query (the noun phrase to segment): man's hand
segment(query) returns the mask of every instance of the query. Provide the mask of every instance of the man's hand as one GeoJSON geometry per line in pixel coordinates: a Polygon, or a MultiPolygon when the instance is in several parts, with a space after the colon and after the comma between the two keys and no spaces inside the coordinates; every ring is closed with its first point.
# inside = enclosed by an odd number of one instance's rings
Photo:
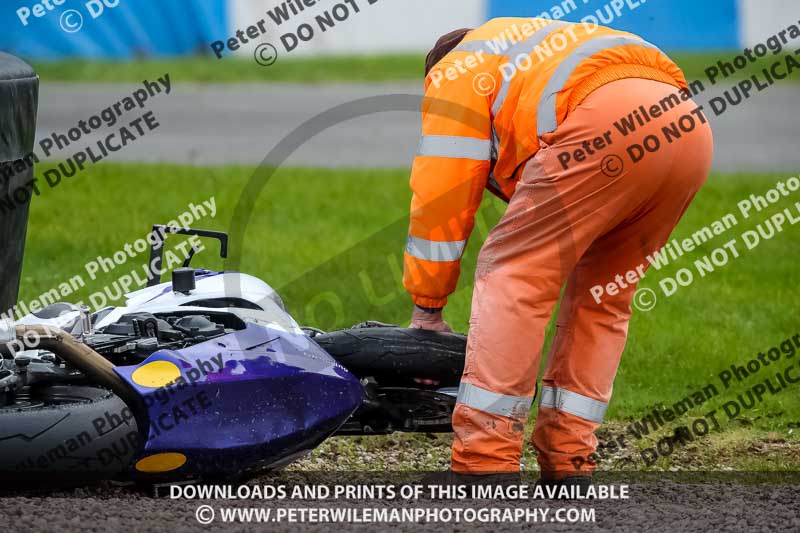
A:
{"type": "Polygon", "coordinates": [[[410,328],[420,329],[432,331],[452,333],[453,331],[447,323],[443,320],[442,311],[441,309],[431,312],[426,311],[416,306],[415,305],[412,315],[410,328]]]}

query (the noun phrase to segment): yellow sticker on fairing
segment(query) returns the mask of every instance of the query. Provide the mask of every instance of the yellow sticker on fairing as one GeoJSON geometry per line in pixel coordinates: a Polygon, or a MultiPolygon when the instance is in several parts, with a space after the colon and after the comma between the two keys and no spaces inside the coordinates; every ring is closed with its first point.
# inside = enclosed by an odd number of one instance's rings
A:
{"type": "Polygon", "coordinates": [[[174,382],[181,377],[181,371],[175,364],[168,361],[154,361],[144,365],[133,372],[131,379],[138,385],[151,388],[158,388],[166,386],[174,382]]]}
{"type": "Polygon", "coordinates": [[[146,457],[138,461],[135,466],[137,471],[145,473],[161,473],[176,470],[185,464],[187,460],[186,456],[180,453],[161,453],[146,457]]]}

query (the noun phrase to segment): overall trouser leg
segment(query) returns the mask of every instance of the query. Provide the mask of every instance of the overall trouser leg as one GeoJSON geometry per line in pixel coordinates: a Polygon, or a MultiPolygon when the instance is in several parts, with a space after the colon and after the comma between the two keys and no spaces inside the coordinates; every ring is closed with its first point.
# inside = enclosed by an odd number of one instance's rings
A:
{"type": "Polygon", "coordinates": [[[676,92],[673,86],[632,78],[611,83],[590,94],[552,135],[543,138],[543,147],[526,166],[509,208],[481,250],[477,268],[466,363],[454,419],[453,469],[460,472],[517,471],[522,450],[524,425],[534,393],[546,327],[565,281],[570,280],[558,319],[559,327],[541,393],[541,407],[534,438],[544,473],[555,478],[575,470],[575,458],[593,453],[597,443],[593,434],[603,417],[626,337],[634,284],[620,293],[596,303],[590,287],[614,281],[615,276],[636,268],[665,241],[707,175],[713,151],[710,130],[706,123],[633,165],[626,158],[624,148],[651,135],[662,135],[661,129],[697,107],[689,100],[628,136],[617,140],[617,145],[564,169],[558,157],[613,128],[612,124],[641,105],[649,106],[676,92]],[[624,167],[612,175],[603,171],[603,159],[610,154],[619,155],[624,167]]]}
{"type": "Polygon", "coordinates": [[[638,283],[624,280],[628,272],[635,272],[635,278],[646,271],[649,264],[646,257],[662,247],[697,189],[698,183],[687,182],[674,174],[670,192],[659,197],[663,200],[641,216],[613,230],[593,243],[579,261],[570,277],[560,306],[554,339],[543,378],[537,418],[533,438],[541,471],[545,477],[554,479],[592,472],[596,465],[595,453],[597,442],[594,432],[601,424],[612,393],[613,383],[626,342],[631,311],[631,305],[638,283]],[[599,295],[598,287],[603,287],[612,282],[618,290],[613,294],[599,295]]]}
{"type": "Polygon", "coordinates": [[[453,420],[455,434],[452,469],[461,472],[504,472],[518,470],[522,447],[524,426],[533,400],[546,325],[558,300],[563,280],[573,264],[571,242],[563,216],[563,207],[555,190],[540,193],[538,206],[533,204],[532,187],[521,184],[500,223],[494,228],[481,251],[477,264],[465,368],[453,420]],[[536,220],[554,220],[553,224],[531,225],[529,219],[535,211],[536,220]],[[565,240],[563,244],[553,236],[553,229],[561,226],[565,240]],[[539,268],[532,268],[532,250],[540,261],[539,268]]]}

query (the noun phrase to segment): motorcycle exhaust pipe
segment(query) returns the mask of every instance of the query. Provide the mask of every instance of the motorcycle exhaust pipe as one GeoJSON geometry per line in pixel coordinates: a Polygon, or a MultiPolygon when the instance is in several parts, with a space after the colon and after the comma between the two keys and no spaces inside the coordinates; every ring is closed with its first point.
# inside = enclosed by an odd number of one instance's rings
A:
{"type": "Polygon", "coordinates": [[[15,352],[11,346],[17,346],[31,350],[41,349],[50,351],[76,368],[82,373],[100,385],[109,388],[130,406],[137,405],[139,401],[138,396],[124,380],[114,372],[114,365],[86,344],[80,342],[67,332],[59,328],[41,325],[22,325],[14,326],[13,322],[6,320],[0,322],[0,351],[6,354],[15,352]]]}

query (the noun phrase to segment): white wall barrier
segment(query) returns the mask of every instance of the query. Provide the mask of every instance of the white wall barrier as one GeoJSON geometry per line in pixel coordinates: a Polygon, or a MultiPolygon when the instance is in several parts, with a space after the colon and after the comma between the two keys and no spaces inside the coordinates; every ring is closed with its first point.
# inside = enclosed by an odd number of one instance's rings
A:
{"type": "Polygon", "coordinates": [[[800,19],[800,0],[739,0],[740,40],[743,46],[751,46],[764,41],[765,39],[791,24],[797,24],[800,19]]]}
{"type": "MultiPolygon", "coordinates": [[[[307,42],[302,42],[291,52],[293,56],[360,53],[378,54],[396,52],[426,52],[440,35],[456,28],[477,26],[486,20],[490,0],[376,0],[372,6],[365,0],[316,0],[316,4],[278,26],[266,13],[290,2],[300,4],[305,0],[230,0],[229,17],[232,31],[249,26],[264,18],[269,32],[259,41],[270,42],[278,46],[282,34],[296,31],[300,24],[310,23],[315,31],[314,38],[307,42]],[[349,18],[324,33],[313,20],[338,4],[353,5],[348,2],[353,2],[360,7],[361,13],[354,13],[351,6],[349,18]]],[[[739,38],[742,47],[758,43],[793,21],[800,21],[800,0],[738,0],[739,38]]],[[[242,47],[240,54],[252,54],[252,47],[242,47]]]]}
{"type": "MultiPolygon", "coordinates": [[[[461,27],[474,27],[486,21],[487,0],[379,0],[370,6],[367,0],[353,0],[361,12],[354,13],[350,3],[340,0],[318,0],[317,4],[277,27],[266,11],[284,3],[277,0],[236,0],[231,3],[230,21],[233,30],[246,27],[262,19],[266,20],[268,32],[262,41],[271,42],[277,46],[282,34],[295,31],[301,23],[310,23],[315,31],[315,37],[308,42],[302,42],[291,52],[292,56],[309,55],[364,53],[376,54],[398,52],[427,52],[432,46],[438,37],[447,32],[461,27]],[[339,24],[323,33],[314,21],[314,17],[342,3],[350,8],[350,16],[339,24]]],[[[238,51],[243,54],[252,53],[252,46],[238,51]]],[[[278,46],[279,53],[284,50],[278,46]]]]}

